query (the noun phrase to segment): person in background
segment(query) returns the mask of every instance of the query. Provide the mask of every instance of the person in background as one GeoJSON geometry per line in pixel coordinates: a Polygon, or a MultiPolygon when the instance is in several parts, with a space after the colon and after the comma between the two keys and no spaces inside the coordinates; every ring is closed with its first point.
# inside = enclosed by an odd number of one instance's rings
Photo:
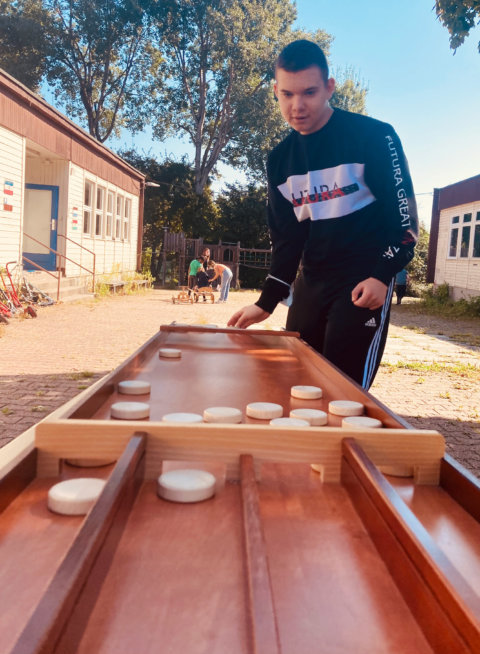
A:
{"type": "Polygon", "coordinates": [[[213,269],[215,274],[210,281],[212,284],[219,277],[221,281],[220,295],[217,302],[226,302],[228,298],[229,290],[231,282],[233,275],[232,271],[226,266],[222,264],[211,261],[209,263],[209,269],[213,269]]]}
{"type": "Polygon", "coordinates": [[[196,276],[199,269],[203,267],[204,257],[200,256],[191,261],[189,266],[188,275],[188,282],[189,294],[195,288],[197,281],[196,276]]]}
{"type": "Polygon", "coordinates": [[[203,265],[204,269],[207,270],[210,259],[211,253],[209,248],[205,246],[202,250],[201,254],[204,258],[203,265]]]}
{"type": "Polygon", "coordinates": [[[371,386],[380,363],[386,341],[395,275],[412,259],[418,235],[418,221],[413,187],[402,145],[392,126],[371,117],[331,107],[329,102],[335,90],[335,80],[330,77],[326,57],[318,45],[305,39],[289,43],[276,60],[274,90],[283,118],[294,129],[272,151],[267,159],[268,218],[273,249],[271,267],[258,302],[239,310],[229,319],[228,326],[243,328],[266,319],[280,302],[287,301],[293,284],[293,296],[286,323],[287,330],[298,331],[305,341],[366,390],[371,386]]]}
{"type": "MultiPolygon", "coordinates": [[[[196,285],[195,290],[201,292],[201,289],[206,287],[210,288],[209,279],[205,270],[204,270],[202,266],[198,269],[196,276],[196,285]]],[[[206,299],[205,293],[203,293],[203,300],[205,303],[206,299]]]]}
{"type": "Polygon", "coordinates": [[[402,300],[406,293],[408,278],[408,274],[405,268],[396,274],[395,281],[395,291],[397,299],[396,304],[399,305],[401,304],[402,300]]]}

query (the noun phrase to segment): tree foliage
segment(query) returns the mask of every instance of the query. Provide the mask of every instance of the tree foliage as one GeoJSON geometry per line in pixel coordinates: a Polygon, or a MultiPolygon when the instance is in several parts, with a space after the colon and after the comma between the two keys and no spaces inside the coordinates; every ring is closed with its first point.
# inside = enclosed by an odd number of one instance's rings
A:
{"type": "MultiPolygon", "coordinates": [[[[294,3],[281,0],[171,0],[165,3],[158,3],[155,16],[158,39],[157,48],[164,62],[165,84],[158,97],[164,110],[157,113],[154,132],[158,139],[168,135],[185,134],[194,147],[195,190],[200,194],[219,161],[241,168],[258,177],[263,176],[266,153],[286,134],[286,126],[274,101],[272,83],[274,60],[283,46],[296,38],[309,38],[317,43],[328,53],[332,37],[322,30],[307,32],[291,29],[297,14],[294,3]]],[[[353,89],[359,95],[360,89],[345,86],[339,92],[338,103],[345,103],[348,95],[353,89]]]]}
{"type": "Polygon", "coordinates": [[[197,238],[201,236],[207,238],[217,233],[218,211],[213,202],[213,195],[207,186],[201,198],[196,194],[194,188],[194,171],[186,160],[178,161],[167,159],[161,163],[151,156],[141,155],[131,150],[118,153],[127,161],[146,175],[147,182],[157,183],[159,187],[146,186],[144,202],[144,227],[143,246],[152,248],[152,272],[155,276],[159,260],[160,250],[163,239],[164,227],[173,232],[184,232],[187,237],[197,238]]]}
{"type": "Polygon", "coordinates": [[[144,97],[142,93],[146,75],[149,71],[145,48],[146,42],[146,16],[141,3],[130,0],[75,0],[44,0],[44,6],[49,11],[51,23],[51,41],[47,61],[47,78],[70,115],[85,120],[91,135],[102,143],[123,125],[135,130],[142,126],[144,97]]]}
{"type": "MultiPolygon", "coordinates": [[[[477,0],[463,0],[459,1],[449,0],[436,0],[435,5],[436,14],[438,18],[448,30],[450,35],[450,47],[455,51],[458,47],[464,43],[465,39],[473,28],[480,23],[480,2],[477,0]]],[[[477,46],[480,52],[480,41],[477,46]]]]}
{"type": "Polygon", "coordinates": [[[227,242],[240,242],[242,247],[249,248],[270,248],[269,232],[267,224],[266,204],[267,198],[266,188],[251,183],[245,186],[237,184],[229,184],[220,196],[215,200],[219,211],[219,218],[217,238],[227,242]]]}
{"type": "Polygon", "coordinates": [[[45,71],[46,60],[49,44],[49,33],[48,14],[44,11],[41,0],[0,0],[0,67],[6,71],[32,90],[37,91],[45,71]]]}
{"type": "Polygon", "coordinates": [[[411,282],[422,284],[426,283],[427,264],[429,243],[430,235],[426,228],[423,224],[420,224],[418,241],[414,251],[414,257],[407,268],[411,282]]]}

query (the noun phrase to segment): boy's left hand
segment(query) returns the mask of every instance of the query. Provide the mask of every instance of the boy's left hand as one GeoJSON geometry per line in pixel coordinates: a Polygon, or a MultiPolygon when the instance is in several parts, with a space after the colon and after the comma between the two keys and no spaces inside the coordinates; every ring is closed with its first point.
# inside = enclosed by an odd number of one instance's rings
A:
{"type": "Polygon", "coordinates": [[[388,286],[376,278],[370,277],[356,285],[352,292],[352,302],[358,307],[367,308],[371,310],[374,310],[380,307],[384,304],[388,286]]]}

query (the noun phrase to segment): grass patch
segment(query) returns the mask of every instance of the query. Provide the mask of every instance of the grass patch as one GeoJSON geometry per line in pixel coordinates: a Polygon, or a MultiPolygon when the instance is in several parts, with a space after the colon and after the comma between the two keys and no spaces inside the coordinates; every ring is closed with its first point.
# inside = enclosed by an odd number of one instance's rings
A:
{"type": "Polygon", "coordinates": [[[426,328],[419,327],[415,325],[402,325],[402,328],[405,329],[412,331],[419,334],[426,334],[427,332],[426,328]]]}
{"type": "Polygon", "coordinates": [[[458,333],[452,334],[448,337],[453,341],[472,346],[480,346],[480,335],[476,335],[469,333],[458,333]]]}
{"type": "Polygon", "coordinates": [[[381,366],[393,371],[396,370],[403,369],[415,372],[426,373],[447,373],[459,375],[463,377],[474,378],[480,377],[480,367],[473,364],[461,364],[463,363],[448,364],[436,362],[420,362],[416,361],[410,362],[399,361],[395,363],[383,362],[382,361],[381,366]]]}
{"type": "Polygon", "coordinates": [[[89,379],[93,377],[95,373],[88,371],[82,371],[84,372],[72,373],[67,377],[70,379],[76,381],[80,381],[85,379],[89,379]]]}

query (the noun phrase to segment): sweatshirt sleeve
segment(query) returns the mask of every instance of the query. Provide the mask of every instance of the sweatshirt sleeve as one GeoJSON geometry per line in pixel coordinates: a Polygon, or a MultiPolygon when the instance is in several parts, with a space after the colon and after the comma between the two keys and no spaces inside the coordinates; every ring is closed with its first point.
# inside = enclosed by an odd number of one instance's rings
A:
{"type": "Polygon", "coordinates": [[[291,285],[295,279],[305,243],[309,230],[309,220],[298,222],[291,203],[286,200],[272,182],[268,160],[267,165],[268,187],[268,221],[272,246],[272,256],[270,269],[264,284],[261,296],[255,304],[267,312],[272,313],[279,302],[288,297],[291,285]]]}
{"type": "Polygon", "coordinates": [[[367,146],[369,152],[366,159],[365,180],[380,204],[386,226],[384,248],[374,268],[372,276],[386,284],[390,283],[391,279],[410,262],[414,254],[414,248],[418,238],[418,224],[417,211],[413,187],[406,158],[399,138],[390,125],[382,124],[382,129],[376,132],[367,146]]]}

